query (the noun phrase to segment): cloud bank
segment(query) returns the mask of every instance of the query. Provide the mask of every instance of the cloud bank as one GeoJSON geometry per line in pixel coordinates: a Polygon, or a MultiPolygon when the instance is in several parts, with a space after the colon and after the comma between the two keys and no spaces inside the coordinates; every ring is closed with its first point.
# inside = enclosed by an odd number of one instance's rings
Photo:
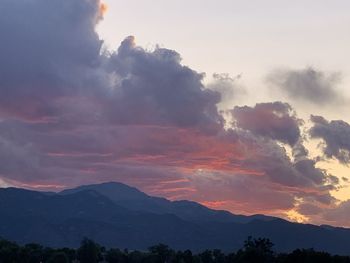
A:
{"type": "MultiPolygon", "coordinates": [[[[132,36],[126,38],[115,51],[107,52],[103,51],[103,42],[95,32],[95,27],[102,18],[101,3],[97,0],[72,0],[63,2],[59,0],[5,0],[0,2],[0,33],[2,40],[0,57],[0,182],[9,185],[53,190],[83,184],[107,181],[119,181],[134,185],[149,193],[160,195],[173,199],[189,199],[227,209],[237,213],[262,213],[281,215],[300,206],[300,200],[316,207],[334,207],[336,201],[329,193],[340,185],[335,177],[318,167],[317,161],[310,159],[303,143],[301,128],[303,123],[297,116],[291,105],[282,102],[260,103],[253,107],[232,105],[228,111],[232,116],[234,125],[225,119],[218,105],[224,101],[226,109],[229,104],[222,89],[231,91],[234,98],[236,91],[227,79],[218,76],[215,88],[203,85],[203,75],[181,64],[181,56],[173,50],[157,47],[152,52],[139,47],[132,36]],[[293,152],[292,157],[285,148],[290,147],[293,152]]],[[[336,141],[338,124],[314,120],[315,126],[311,132],[312,137],[324,139],[327,144],[326,155],[346,160],[341,152],[348,149],[344,141],[336,141]]]]}

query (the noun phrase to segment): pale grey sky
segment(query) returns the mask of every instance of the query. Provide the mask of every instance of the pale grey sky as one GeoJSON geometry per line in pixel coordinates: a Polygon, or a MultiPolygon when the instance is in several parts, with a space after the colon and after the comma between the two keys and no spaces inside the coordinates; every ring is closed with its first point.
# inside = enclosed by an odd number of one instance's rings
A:
{"type": "Polygon", "coordinates": [[[242,83],[257,96],[253,100],[264,100],[271,99],[263,88],[265,75],[277,67],[301,68],[311,66],[324,71],[340,71],[342,75],[342,81],[339,86],[345,93],[350,95],[349,89],[350,77],[350,0],[297,0],[293,1],[277,0],[252,0],[248,1],[226,0],[178,0],[174,1],[164,0],[104,0],[108,7],[108,11],[103,22],[99,26],[99,33],[110,49],[115,49],[124,38],[129,35],[135,35],[137,44],[147,48],[151,48],[158,44],[164,47],[175,50],[182,55],[183,63],[210,76],[214,73],[230,73],[232,76],[243,73],[242,83]]]}

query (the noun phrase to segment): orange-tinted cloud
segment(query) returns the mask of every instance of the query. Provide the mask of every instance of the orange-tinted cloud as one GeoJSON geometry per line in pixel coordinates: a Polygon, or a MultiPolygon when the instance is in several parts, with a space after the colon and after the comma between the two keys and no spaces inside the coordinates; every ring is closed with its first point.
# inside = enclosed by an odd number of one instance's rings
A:
{"type": "Polygon", "coordinates": [[[99,11],[100,9],[100,13],[103,17],[108,10],[108,5],[106,3],[102,3],[101,2],[100,7],[99,11]]]}
{"type": "Polygon", "coordinates": [[[66,5],[62,5],[61,0],[41,1],[34,0],[20,6],[11,1],[0,1],[0,31],[4,40],[0,49],[0,143],[0,180],[6,183],[24,187],[57,190],[58,188],[107,181],[119,181],[130,184],[150,193],[174,199],[189,199],[239,213],[256,213],[281,214],[297,207],[302,199],[319,207],[326,205],[332,206],[334,202],[329,193],[339,184],[326,172],[317,168],[317,162],[308,158],[306,150],[296,158],[290,158],[280,142],[294,146],[300,142],[300,123],[290,106],[281,102],[259,104],[254,107],[236,107],[233,111],[236,118],[236,127],[226,122],[217,105],[222,101],[221,94],[204,86],[204,74],[199,73],[181,63],[181,56],[176,51],[158,47],[150,52],[137,46],[134,37],[127,37],[116,51],[106,54],[102,50],[102,42],[95,30],[96,18],[106,11],[106,6],[95,0],[83,1],[67,1],[66,5]]]}

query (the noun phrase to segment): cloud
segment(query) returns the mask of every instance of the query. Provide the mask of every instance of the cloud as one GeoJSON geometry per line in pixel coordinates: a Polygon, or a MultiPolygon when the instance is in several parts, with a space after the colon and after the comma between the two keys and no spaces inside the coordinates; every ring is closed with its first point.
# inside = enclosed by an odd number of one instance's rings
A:
{"type": "MultiPolygon", "coordinates": [[[[5,40],[0,50],[1,61],[0,90],[2,95],[0,99],[0,138],[3,146],[1,150],[1,177],[8,181],[37,185],[55,181],[61,185],[76,184],[103,177],[112,180],[120,170],[142,167],[150,163],[172,167],[176,166],[201,165],[206,161],[210,164],[215,162],[210,154],[210,144],[223,145],[219,141],[211,138],[223,129],[224,120],[218,112],[216,105],[220,100],[220,94],[205,88],[201,81],[204,76],[182,65],[180,55],[172,50],[157,48],[150,53],[135,45],[134,37],[129,37],[124,40],[117,51],[109,54],[102,53],[102,43],[95,31],[95,27],[101,18],[100,2],[96,0],[74,0],[66,3],[56,0],[50,1],[36,0],[24,1],[1,1],[0,33],[5,40]],[[181,161],[186,156],[186,161],[181,161]]],[[[146,172],[143,180],[147,181],[146,172]]]]}
{"type": "Polygon", "coordinates": [[[292,146],[296,144],[300,138],[300,131],[299,127],[302,122],[295,115],[292,108],[289,104],[280,102],[275,102],[271,103],[262,103],[256,104],[254,108],[246,106],[242,107],[235,107],[232,112],[238,127],[250,131],[254,134],[283,142],[292,146]]]}
{"type": "Polygon", "coordinates": [[[340,201],[342,202],[337,202],[334,200],[327,205],[321,206],[314,203],[309,200],[304,200],[304,202],[298,205],[297,211],[307,217],[309,221],[314,222],[317,224],[335,225],[343,227],[350,227],[349,221],[350,207],[350,200],[340,201]]]}
{"type": "Polygon", "coordinates": [[[87,93],[87,90],[97,83],[97,68],[101,59],[100,53],[102,42],[93,28],[100,19],[99,8],[99,1],[93,0],[75,0],[64,2],[57,0],[48,1],[42,0],[23,0],[15,1],[5,0],[0,2],[0,31],[1,39],[0,58],[1,62],[0,67],[1,74],[0,78],[1,96],[0,101],[1,115],[7,115],[30,119],[45,115],[50,116],[55,114],[51,105],[57,97],[69,96],[83,92],[87,93]]]}
{"type": "Polygon", "coordinates": [[[217,92],[221,95],[221,99],[219,104],[218,105],[219,109],[226,110],[231,108],[234,102],[243,97],[247,93],[245,89],[241,83],[240,84],[241,75],[238,75],[234,77],[232,77],[228,74],[220,74],[217,73],[213,74],[213,81],[206,85],[207,88],[213,90],[217,92]]]}
{"type": "Polygon", "coordinates": [[[116,51],[103,52],[102,43],[95,31],[95,27],[102,17],[99,0],[48,1],[44,0],[0,1],[0,33],[2,41],[0,50],[0,184],[55,190],[80,184],[108,181],[119,181],[136,186],[150,193],[174,199],[187,199],[218,204],[233,211],[245,213],[263,212],[282,215],[285,211],[295,207],[297,198],[307,198],[319,206],[332,202],[329,193],[338,185],[327,172],[318,168],[315,161],[308,159],[307,152],[302,143],[300,127],[301,123],[289,104],[278,102],[258,104],[254,107],[235,107],[232,112],[236,120],[236,126],[226,123],[219,108],[226,90],[231,92],[232,80],[224,76],[217,76],[215,87],[208,88],[203,83],[203,75],[182,64],[180,55],[175,51],[158,47],[150,52],[136,45],[135,37],[127,37],[116,51]],[[281,142],[293,147],[294,157],[290,158],[281,142]]]}
{"type": "Polygon", "coordinates": [[[350,227],[349,221],[350,207],[350,200],[348,200],[340,203],[339,205],[332,209],[327,210],[324,212],[323,210],[323,216],[324,220],[330,224],[336,224],[341,225],[346,227],[350,227]]]}
{"type": "Polygon", "coordinates": [[[204,88],[202,83],[203,75],[198,73],[187,67],[182,65],[180,55],[175,51],[162,48],[157,48],[151,52],[147,52],[141,48],[135,46],[134,37],[128,37],[122,43],[117,52],[112,54],[110,59],[109,68],[119,79],[118,83],[113,87],[114,91],[112,98],[111,114],[114,121],[124,124],[151,124],[174,125],[178,127],[195,127],[208,132],[216,132],[222,128],[224,121],[222,117],[218,112],[216,104],[220,102],[220,93],[204,88]],[[123,113],[116,116],[116,112],[123,113]]]}
{"type": "Polygon", "coordinates": [[[325,156],[328,158],[335,158],[341,162],[341,163],[346,164],[350,162],[350,125],[342,120],[334,120],[329,122],[324,118],[320,116],[311,116],[311,120],[313,123],[313,127],[309,130],[310,137],[314,139],[322,139],[324,143],[323,151],[325,156]]]}
{"type": "Polygon", "coordinates": [[[269,74],[267,78],[268,83],[272,85],[276,89],[285,94],[291,99],[307,103],[312,103],[318,105],[331,104],[340,102],[343,100],[336,88],[340,81],[340,73],[328,73],[320,71],[311,67],[307,67],[307,68],[295,70],[282,69],[276,70],[269,74]]]}
{"type": "MultiPolygon", "coordinates": [[[[329,175],[322,170],[315,167],[315,163],[310,160],[294,163],[289,160],[283,155],[279,155],[274,152],[267,152],[257,155],[250,153],[249,158],[244,158],[240,161],[234,160],[233,165],[240,169],[234,169],[230,172],[226,171],[220,171],[200,170],[188,176],[190,185],[194,187],[197,191],[188,195],[193,199],[200,202],[205,201],[208,205],[220,202],[221,206],[215,208],[227,209],[236,213],[250,214],[259,213],[271,214],[282,216],[287,211],[293,209],[298,203],[298,199],[305,199],[312,200],[317,207],[327,206],[335,201],[328,192],[335,187],[329,182],[329,175]]],[[[255,149],[259,151],[263,149],[255,149]]]]}

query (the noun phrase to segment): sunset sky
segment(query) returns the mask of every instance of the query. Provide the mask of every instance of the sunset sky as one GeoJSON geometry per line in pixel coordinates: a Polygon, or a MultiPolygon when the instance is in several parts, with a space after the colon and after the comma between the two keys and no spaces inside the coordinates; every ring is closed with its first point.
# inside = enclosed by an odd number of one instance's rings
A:
{"type": "Polygon", "coordinates": [[[300,1],[268,0],[264,1],[208,0],[106,0],[102,3],[98,0],[1,0],[0,8],[0,187],[14,186],[47,191],[56,191],[83,184],[117,181],[137,187],[146,193],[175,200],[184,199],[193,200],[213,208],[228,210],[237,214],[266,214],[302,222],[350,227],[350,51],[350,2],[346,0],[320,0],[300,1]]]}

